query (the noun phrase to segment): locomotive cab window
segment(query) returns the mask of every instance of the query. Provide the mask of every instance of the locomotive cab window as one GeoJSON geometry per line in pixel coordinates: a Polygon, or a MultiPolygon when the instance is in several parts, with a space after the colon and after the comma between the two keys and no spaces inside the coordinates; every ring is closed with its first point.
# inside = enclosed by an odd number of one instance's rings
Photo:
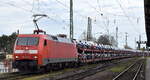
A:
{"type": "Polygon", "coordinates": [[[39,38],[37,37],[19,37],[17,40],[17,45],[25,45],[23,46],[32,45],[38,45],[39,41],[39,38]]]}
{"type": "Polygon", "coordinates": [[[47,40],[44,40],[44,46],[47,46],[47,40]]]}

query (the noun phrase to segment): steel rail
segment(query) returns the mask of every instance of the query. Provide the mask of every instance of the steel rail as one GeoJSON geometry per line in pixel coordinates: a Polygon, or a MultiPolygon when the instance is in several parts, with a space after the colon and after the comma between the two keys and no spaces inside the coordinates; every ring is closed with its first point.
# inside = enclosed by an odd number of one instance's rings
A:
{"type": "Polygon", "coordinates": [[[138,69],[138,70],[133,79],[134,80],[136,80],[137,77],[140,72],[141,69],[143,64],[141,64],[139,68],[138,69]]]}
{"type": "Polygon", "coordinates": [[[139,60],[138,61],[129,66],[129,67],[120,73],[114,78],[112,79],[115,80],[116,80],[124,74],[136,64],[139,60]]]}

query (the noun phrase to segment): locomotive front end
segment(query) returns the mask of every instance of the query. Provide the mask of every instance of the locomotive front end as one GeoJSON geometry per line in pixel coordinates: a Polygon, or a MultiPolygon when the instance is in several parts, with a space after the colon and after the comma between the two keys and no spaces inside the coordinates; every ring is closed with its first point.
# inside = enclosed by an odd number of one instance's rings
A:
{"type": "Polygon", "coordinates": [[[38,48],[39,50],[38,44],[39,46],[39,37],[35,35],[18,35],[18,37],[15,44],[14,49],[13,57],[14,59],[13,63],[13,67],[19,69],[19,71],[26,71],[31,70],[29,71],[33,70],[36,70],[38,65],[38,60],[39,56],[38,55],[39,51],[38,48]]]}

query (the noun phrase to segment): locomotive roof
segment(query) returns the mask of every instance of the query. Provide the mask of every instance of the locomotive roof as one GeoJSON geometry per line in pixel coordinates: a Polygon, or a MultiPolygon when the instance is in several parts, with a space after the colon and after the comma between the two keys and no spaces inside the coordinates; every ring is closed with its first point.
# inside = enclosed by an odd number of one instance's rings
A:
{"type": "Polygon", "coordinates": [[[60,42],[69,43],[74,43],[71,41],[72,40],[68,38],[64,38],[56,36],[51,35],[47,35],[50,40],[52,40],[60,42]]]}
{"type": "Polygon", "coordinates": [[[64,38],[52,35],[46,34],[47,35],[43,34],[19,34],[18,37],[23,37],[27,36],[31,37],[35,36],[33,37],[44,37],[49,40],[52,40],[60,42],[69,43],[74,43],[71,41],[72,40],[68,38],[64,38]]]}

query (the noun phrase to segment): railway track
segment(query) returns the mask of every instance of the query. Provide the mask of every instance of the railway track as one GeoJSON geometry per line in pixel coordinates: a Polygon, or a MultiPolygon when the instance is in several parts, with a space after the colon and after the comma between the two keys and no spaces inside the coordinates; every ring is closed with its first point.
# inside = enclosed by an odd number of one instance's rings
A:
{"type": "MultiPolygon", "coordinates": [[[[88,77],[97,73],[103,71],[116,65],[117,64],[125,62],[125,60],[121,60],[120,61],[110,62],[112,63],[101,64],[93,68],[92,68],[85,70],[77,71],[71,74],[69,74],[66,76],[60,77],[58,76],[54,78],[52,77],[53,78],[49,78],[49,80],[80,80],[84,78],[88,77]]],[[[126,60],[126,61],[130,61],[128,60],[126,60]]],[[[137,60],[132,60],[135,61],[137,60]]]]}
{"type": "MultiPolygon", "coordinates": [[[[79,80],[89,76],[97,73],[101,71],[103,71],[109,68],[110,67],[112,67],[114,65],[118,64],[118,63],[127,61],[131,60],[136,61],[136,59],[132,59],[128,58],[130,59],[124,59],[122,60],[109,62],[101,64],[98,64],[98,66],[86,69],[87,70],[82,70],[74,72],[72,73],[74,74],[69,74],[68,76],[60,77],[56,77],[48,78],[48,80],[79,80]]],[[[0,80],[18,80],[29,77],[36,76],[43,74],[45,73],[22,73],[16,72],[14,73],[9,73],[1,74],[0,76],[0,80]]]]}
{"type": "Polygon", "coordinates": [[[38,73],[25,73],[13,72],[14,73],[9,73],[1,74],[0,76],[0,80],[19,80],[24,78],[33,76],[38,75],[40,75],[40,73],[36,74],[38,73]]]}
{"type": "Polygon", "coordinates": [[[145,70],[143,69],[145,65],[144,63],[144,59],[143,59],[141,60],[140,60],[134,63],[127,68],[119,74],[114,78],[112,79],[115,80],[144,80],[144,76],[143,79],[138,79],[141,78],[141,72],[142,72],[145,70]]]}
{"type": "Polygon", "coordinates": [[[9,78],[12,77],[18,76],[20,74],[18,72],[14,72],[12,73],[5,73],[0,75],[0,80],[6,80],[9,76],[9,78]]]}

